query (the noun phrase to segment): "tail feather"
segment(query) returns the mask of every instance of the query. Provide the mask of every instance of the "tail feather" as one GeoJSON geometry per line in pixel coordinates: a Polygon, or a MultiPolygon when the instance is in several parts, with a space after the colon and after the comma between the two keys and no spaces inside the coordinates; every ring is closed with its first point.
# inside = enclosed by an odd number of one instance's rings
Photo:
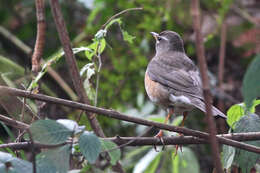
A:
{"type": "MultiPolygon", "coordinates": [[[[213,106],[212,107],[212,112],[213,116],[219,116],[226,119],[227,118],[225,114],[220,111],[220,110],[213,106]]],[[[206,112],[205,109],[205,103],[204,102],[200,100],[196,100],[194,104],[193,105],[199,109],[204,112],[206,112]]]]}

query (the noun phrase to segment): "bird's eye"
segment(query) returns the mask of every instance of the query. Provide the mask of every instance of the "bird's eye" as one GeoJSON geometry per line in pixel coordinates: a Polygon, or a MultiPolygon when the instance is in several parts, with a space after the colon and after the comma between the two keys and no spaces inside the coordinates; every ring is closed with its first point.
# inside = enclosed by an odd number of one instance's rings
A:
{"type": "Polygon", "coordinates": [[[163,39],[160,37],[157,38],[159,42],[160,41],[163,39]]]}

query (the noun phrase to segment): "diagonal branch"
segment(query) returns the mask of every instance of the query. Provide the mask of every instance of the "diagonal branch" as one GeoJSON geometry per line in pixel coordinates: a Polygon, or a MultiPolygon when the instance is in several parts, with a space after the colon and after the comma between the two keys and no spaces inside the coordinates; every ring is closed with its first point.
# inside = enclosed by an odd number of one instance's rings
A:
{"type": "MultiPolygon", "coordinates": [[[[122,114],[114,110],[101,108],[89,105],[76,102],[68,100],[58,98],[47,96],[40,94],[34,94],[30,92],[18,89],[10,88],[11,87],[0,86],[0,95],[9,94],[9,95],[18,96],[34,99],[61,105],[83,110],[99,114],[107,117],[134,123],[147,126],[153,126],[160,129],[176,132],[191,136],[196,137],[202,138],[208,140],[210,134],[203,132],[186,128],[182,127],[173,126],[165,124],[155,122],[148,120],[143,119],[132,116],[127,116],[129,115],[122,114]]],[[[253,149],[249,149],[246,144],[226,138],[221,135],[216,137],[218,139],[220,143],[228,145],[249,151],[254,152],[260,153],[260,147],[257,147],[257,151],[253,149]]]]}
{"type": "MultiPolygon", "coordinates": [[[[77,66],[75,57],[73,53],[71,45],[69,35],[68,37],[68,32],[65,25],[65,22],[62,15],[60,5],[58,1],[59,0],[50,0],[50,4],[52,12],[52,13],[56,26],[59,36],[65,55],[65,57],[72,80],[74,87],[81,102],[86,103],[90,103],[83,86],[83,84],[79,74],[79,71],[77,66]]],[[[97,136],[104,137],[105,137],[105,135],[94,113],[90,113],[86,111],[86,114],[91,126],[91,127],[97,136]]],[[[120,172],[124,172],[123,168],[119,162],[114,166],[112,166],[115,171],[120,172]]]]}

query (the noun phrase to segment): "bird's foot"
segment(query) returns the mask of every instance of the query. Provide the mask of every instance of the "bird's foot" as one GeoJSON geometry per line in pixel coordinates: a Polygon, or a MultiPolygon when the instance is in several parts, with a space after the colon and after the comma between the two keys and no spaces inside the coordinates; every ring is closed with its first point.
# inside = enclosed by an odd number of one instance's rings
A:
{"type": "MultiPolygon", "coordinates": [[[[182,145],[175,145],[175,149],[174,158],[178,153],[179,148],[182,153],[182,145]]],[[[183,134],[179,133],[179,135],[180,137],[185,136],[183,134]]]]}
{"type": "MultiPolygon", "coordinates": [[[[162,137],[163,137],[163,132],[161,129],[154,137],[158,138],[162,144],[163,145],[162,150],[166,149],[165,148],[165,146],[164,141],[162,137]]],[[[159,149],[158,151],[156,145],[154,145],[154,148],[156,152],[159,152],[159,149]]]]}

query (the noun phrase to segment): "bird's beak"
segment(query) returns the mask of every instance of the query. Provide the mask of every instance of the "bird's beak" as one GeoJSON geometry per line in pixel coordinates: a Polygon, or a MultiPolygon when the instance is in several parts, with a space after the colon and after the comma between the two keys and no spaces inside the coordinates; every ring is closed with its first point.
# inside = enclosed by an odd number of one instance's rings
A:
{"type": "Polygon", "coordinates": [[[156,42],[159,35],[158,33],[154,32],[150,32],[152,35],[156,40],[156,42]]]}

